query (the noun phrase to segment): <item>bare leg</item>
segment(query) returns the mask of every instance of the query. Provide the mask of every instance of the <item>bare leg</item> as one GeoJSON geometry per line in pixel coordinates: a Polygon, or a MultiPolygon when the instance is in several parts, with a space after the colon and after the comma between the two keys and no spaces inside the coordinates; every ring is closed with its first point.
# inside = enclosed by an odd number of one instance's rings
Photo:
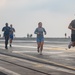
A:
{"type": "Polygon", "coordinates": [[[37,50],[39,53],[40,44],[42,43],[37,43],[37,50]]]}
{"type": "Polygon", "coordinates": [[[72,42],[72,46],[74,47],[75,46],[75,42],[72,42]]]}
{"type": "Polygon", "coordinates": [[[72,42],[70,42],[68,46],[69,50],[71,48],[72,44],[72,42]]]}
{"type": "Polygon", "coordinates": [[[41,42],[40,53],[41,54],[42,54],[43,46],[44,42],[41,42]]]}
{"type": "Polygon", "coordinates": [[[10,46],[11,48],[12,40],[12,39],[10,39],[10,46]]]}
{"type": "Polygon", "coordinates": [[[41,42],[41,52],[43,50],[43,46],[44,42],[41,42]]]}

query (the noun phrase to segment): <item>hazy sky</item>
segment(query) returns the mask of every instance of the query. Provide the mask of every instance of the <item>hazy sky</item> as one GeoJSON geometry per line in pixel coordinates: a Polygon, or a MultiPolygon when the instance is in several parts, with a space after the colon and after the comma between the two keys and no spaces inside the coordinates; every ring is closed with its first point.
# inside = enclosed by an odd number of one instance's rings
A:
{"type": "Polygon", "coordinates": [[[27,33],[32,34],[34,35],[32,36],[35,36],[34,31],[38,24],[38,22],[42,21],[41,22],[43,23],[43,27],[46,29],[47,33],[48,34],[44,37],[64,37],[64,35],[66,32],[69,37],[70,33],[70,29],[69,31],[68,26],[72,19],[73,20],[75,18],[74,13],[75,15],[75,0],[0,0],[0,32],[2,35],[2,30],[1,32],[3,25],[4,27],[6,22],[7,22],[10,24],[8,25],[13,24],[13,26],[15,29],[16,30],[15,35],[21,37],[26,37],[27,33]]]}

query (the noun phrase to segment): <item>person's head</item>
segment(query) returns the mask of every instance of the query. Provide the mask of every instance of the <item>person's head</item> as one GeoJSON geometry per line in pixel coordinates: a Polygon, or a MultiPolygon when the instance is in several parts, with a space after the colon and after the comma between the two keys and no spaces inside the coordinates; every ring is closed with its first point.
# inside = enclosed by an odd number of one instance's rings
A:
{"type": "Polygon", "coordinates": [[[11,29],[12,28],[12,24],[10,24],[11,29]]]}
{"type": "Polygon", "coordinates": [[[42,25],[42,22],[39,22],[38,24],[38,28],[39,26],[41,29],[42,25]]]}
{"type": "Polygon", "coordinates": [[[8,23],[5,23],[6,27],[8,26],[8,23]]]}

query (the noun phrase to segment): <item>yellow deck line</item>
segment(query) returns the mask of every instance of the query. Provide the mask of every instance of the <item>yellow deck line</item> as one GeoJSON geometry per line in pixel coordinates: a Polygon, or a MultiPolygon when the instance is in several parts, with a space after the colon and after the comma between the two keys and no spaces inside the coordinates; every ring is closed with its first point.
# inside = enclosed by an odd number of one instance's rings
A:
{"type": "Polygon", "coordinates": [[[52,63],[56,65],[60,66],[71,69],[75,71],[75,68],[68,66],[61,64],[50,61],[44,59],[38,58],[27,54],[17,53],[23,55],[24,56],[28,56],[26,57],[32,58],[38,60],[45,62],[52,63]]]}

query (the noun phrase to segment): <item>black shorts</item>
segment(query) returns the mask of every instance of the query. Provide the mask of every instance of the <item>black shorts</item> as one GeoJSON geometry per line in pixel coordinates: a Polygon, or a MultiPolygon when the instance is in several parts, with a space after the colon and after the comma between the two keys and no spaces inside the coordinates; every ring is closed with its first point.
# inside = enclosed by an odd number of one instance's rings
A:
{"type": "Polygon", "coordinates": [[[71,34],[71,41],[74,42],[75,42],[75,34],[71,34]]]}

